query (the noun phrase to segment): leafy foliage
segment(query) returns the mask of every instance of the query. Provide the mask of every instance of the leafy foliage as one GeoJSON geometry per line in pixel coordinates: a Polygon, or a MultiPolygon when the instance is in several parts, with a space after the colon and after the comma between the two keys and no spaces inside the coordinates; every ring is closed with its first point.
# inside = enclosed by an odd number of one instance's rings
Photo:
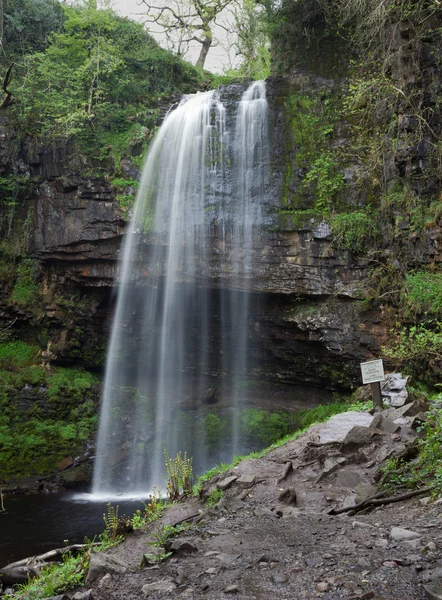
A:
{"type": "Polygon", "coordinates": [[[403,298],[402,303],[406,306],[408,310],[416,314],[425,314],[438,317],[442,316],[442,273],[438,272],[420,271],[419,272],[407,274],[403,294],[403,298]]]}
{"type": "Polygon", "coordinates": [[[374,240],[376,232],[375,222],[372,216],[363,211],[356,211],[351,213],[343,213],[334,215],[330,221],[332,232],[334,236],[333,243],[336,247],[343,249],[347,249],[356,254],[366,251],[370,247],[370,243],[374,240]]]}
{"type": "Polygon", "coordinates": [[[396,340],[387,347],[382,348],[385,355],[394,361],[395,366],[405,368],[406,371],[417,376],[422,379],[426,376],[430,376],[429,368],[434,364],[435,371],[435,375],[440,377],[439,365],[442,358],[442,322],[437,322],[433,325],[429,323],[410,326],[411,327],[400,327],[396,334],[396,340]]]}
{"type": "Polygon", "coordinates": [[[13,61],[21,55],[35,52],[44,51],[49,42],[49,37],[52,32],[58,32],[63,28],[64,16],[61,4],[56,0],[7,0],[4,7],[4,33],[3,46],[7,56],[13,61]]]}
{"type": "Polygon", "coordinates": [[[430,485],[437,496],[442,495],[442,447],[441,443],[442,435],[442,397],[440,393],[433,401],[433,407],[428,415],[428,419],[422,427],[417,442],[417,457],[412,460],[406,460],[394,458],[387,461],[383,469],[382,483],[387,487],[402,485],[411,488],[417,488],[430,485]]]}
{"type": "Polygon", "coordinates": [[[152,104],[165,95],[197,88],[203,79],[198,71],[169,52],[162,50],[146,32],[141,24],[118,16],[110,9],[98,10],[90,3],[84,6],[63,6],[64,22],[63,30],[50,34],[48,47],[43,51],[24,56],[20,68],[20,79],[15,80],[14,95],[19,101],[12,109],[22,130],[34,132],[53,142],[57,136],[66,139],[76,135],[83,151],[105,159],[105,148],[109,151],[118,146],[117,156],[132,143],[143,142],[155,126],[157,113],[145,105],[152,104]]]}
{"type": "Polygon", "coordinates": [[[43,569],[40,577],[32,580],[26,584],[18,586],[18,591],[11,596],[7,596],[12,600],[19,600],[23,599],[32,600],[39,600],[45,598],[52,597],[59,593],[79,586],[83,584],[86,576],[89,560],[88,553],[81,553],[76,556],[66,553],[61,564],[52,564],[43,569]]]}

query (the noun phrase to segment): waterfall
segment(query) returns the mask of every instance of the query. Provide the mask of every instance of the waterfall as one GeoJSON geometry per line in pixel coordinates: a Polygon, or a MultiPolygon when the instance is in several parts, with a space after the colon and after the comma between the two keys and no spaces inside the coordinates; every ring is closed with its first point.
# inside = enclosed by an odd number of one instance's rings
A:
{"type": "Polygon", "coordinates": [[[171,457],[182,451],[193,457],[195,468],[200,471],[209,467],[211,461],[231,458],[241,445],[235,413],[245,396],[240,387],[248,372],[249,281],[253,271],[253,231],[262,224],[261,203],[268,163],[267,126],[267,106],[264,82],[256,82],[249,87],[238,104],[236,122],[229,128],[226,109],[215,91],[184,97],[179,106],[170,112],[157,134],[148,154],[123,250],[118,295],[107,359],[93,485],[94,495],[144,495],[155,486],[160,489],[165,488],[164,449],[171,457]],[[207,402],[221,398],[229,405],[231,426],[219,455],[213,457],[203,443],[202,417],[207,414],[207,402]],[[207,280],[214,269],[231,275],[228,283],[207,280]],[[221,324],[217,332],[213,315],[218,313],[221,324]],[[219,251],[214,253],[215,240],[219,251]]]}

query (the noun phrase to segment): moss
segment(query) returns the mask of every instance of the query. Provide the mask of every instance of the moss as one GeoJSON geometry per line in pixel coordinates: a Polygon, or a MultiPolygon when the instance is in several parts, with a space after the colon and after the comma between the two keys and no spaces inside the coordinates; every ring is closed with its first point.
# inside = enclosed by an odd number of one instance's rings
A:
{"type": "Polygon", "coordinates": [[[32,259],[26,258],[16,267],[16,281],[10,297],[11,302],[14,303],[23,308],[34,306],[34,307],[39,294],[39,289],[37,284],[38,270],[38,263],[32,259]]]}
{"type": "Polygon", "coordinates": [[[0,345],[0,478],[34,475],[55,471],[61,459],[67,455],[79,452],[96,429],[97,380],[93,375],[80,369],[56,368],[49,372],[39,364],[40,352],[37,347],[20,341],[11,341],[0,345]]]}
{"type": "Polygon", "coordinates": [[[287,122],[286,158],[284,168],[281,205],[285,208],[303,210],[310,209],[319,212],[330,209],[331,205],[343,190],[344,184],[343,176],[340,170],[339,152],[333,145],[335,127],[341,113],[341,103],[339,98],[330,93],[321,95],[317,93],[303,94],[294,91],[288,96],[285,106],[287,122]]]}
{"type": "Polygon", "coordinates": [[[273,222],[273,228],[277,231],[289,231],[310,230],[316,226],[322,219],[322,215],[316,211],[308,210],[278,210],[274,213],[273,222]]]}

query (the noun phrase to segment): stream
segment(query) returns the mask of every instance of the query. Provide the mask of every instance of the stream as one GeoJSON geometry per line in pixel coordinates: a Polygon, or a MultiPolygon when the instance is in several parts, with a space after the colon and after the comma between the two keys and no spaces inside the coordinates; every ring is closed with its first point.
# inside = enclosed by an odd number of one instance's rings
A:
{"type": "MultiPolygon", "coordinates": [[[[107,501],[91,502],[87,497],[87,493],[81,493],[75,492],[59,492],[51,494],[23,495],[11,495],[4,498],[4,504],[6,511],[0,514],[0,566],[4,566],[14,561],[70,544],[84,542],[85,537],[91,539],[104,530],[103,514],[107,509],[107,501]]],[[[143,509],[143,504],[139,501],[119,501],[119,514],[133,514],[138,508],[143,509]]],[[[118,502],[112,502],[114,507],[118,502]]]]}

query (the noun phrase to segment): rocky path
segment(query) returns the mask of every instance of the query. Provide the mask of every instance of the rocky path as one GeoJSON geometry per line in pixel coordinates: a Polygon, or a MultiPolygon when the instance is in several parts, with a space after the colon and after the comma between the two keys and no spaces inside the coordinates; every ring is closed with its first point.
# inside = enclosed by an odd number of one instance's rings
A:
{"type": "Polygon", "coordinates": [[[184,599],[292,600],[321,598],[325,600],[406,600],[442,597],[437,577],[442,575],[442,504],[434,504],[428,495],[393,504],[382,505],[364,513],[329,515],[330,509],[354,505],[377,492],[376,475],[382,462],[388,457],[401,454],[413,441],[415,433],[403,418],[400,425],[388,419],[359,414],[348,414],[335,417],[324,426],[316,426],[299,439],[272,451],[265,458],[242,461],[236,468],[212,481],[203,495],[207,496],[217,486],[225,490],[224,496],[214,508],[205,511],[203,503],[195,499],[172,507],[150,531],[138,532],[107,554],[93,556],[86,589],[70,596],[78,600],[99,598],[105,600],[147,599],[151,600],[184,599]],[[157,550],[150,544],[163,525],[176,523],[199,513],[192,528],[180,537],[168,539],[164,547],[174,553],[163,562],[140,567],[143,555],[157,550]]]}
{"type": "Polygon", "coordinates": [[[411,427],[413,419],[389,412],[389,418],[359,413],[347,413],[332,418],[327,424],[311,428],[307,434],[272,451],[261,459],[246,459],[231,471],[212,479],[200,498],[173,505],[151,528],[131,534],[124,543],[106,553],[92,554],[86,588],[56,598],[65,600],[137,600],[196,599],[219,600],[234,598],[241,600],[314,600],[383,600],[442,599],[442,504],[435,503],[427,493],[395,504],[372,506],[360,512],[332,515],[329,511],[350,508],[376,495],[380,467],[385,459],[411,452],[416,434],[411,427]],[[192,524],[191,529],[165,541],[161,550],[152,544],[166,525],[174,525],[187,520],[192,524]],[[205,508],[204,500],[217,486],[225,495],[212,509],[205,508]],[[172,552],[165,561],[156,562],[150,557],[141,567],[144,554],[172,552]]]}

